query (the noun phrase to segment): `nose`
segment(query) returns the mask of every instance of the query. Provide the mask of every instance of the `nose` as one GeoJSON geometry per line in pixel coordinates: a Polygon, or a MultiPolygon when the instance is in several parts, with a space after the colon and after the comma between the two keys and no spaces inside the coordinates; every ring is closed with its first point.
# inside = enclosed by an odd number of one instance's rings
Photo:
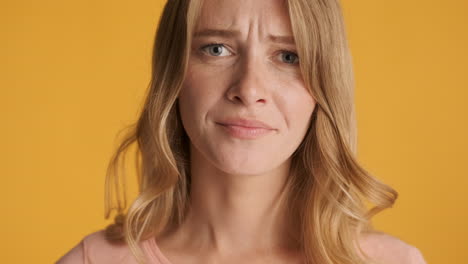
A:
{"type": "Polygon", "coordinates": [[[239,64],[235,73],[232,84],[227,92],[227,96],[229,100],[236,104],[242,104],[249,107],[256,105],[261,105],[266,104],[269,99],[267,97],[267,73],[264,69],[265,67],[262,63],[258,55],[257,56],[250,54],[247,56],[240,59],[239,64]]]}

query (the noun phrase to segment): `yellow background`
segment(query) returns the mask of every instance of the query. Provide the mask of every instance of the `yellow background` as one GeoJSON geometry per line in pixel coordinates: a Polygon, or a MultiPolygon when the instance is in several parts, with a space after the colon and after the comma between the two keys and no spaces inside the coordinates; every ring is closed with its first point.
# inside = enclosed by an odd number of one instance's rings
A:
{"type": "MultiPolygon", "coordinates": [[[[0,56],[1,180],[0,258],[2,263],[52,263],[73,246],[85,235],[104,227],[108,222],[103,219],[104,175],[108,160],[115,147],[117,132],[135,119],[149,80],[151,48],[155,29],[164,1],[115,1],[2,0],[0,11],[0,56]]],[[[377,227],[418,247],[430,263],[468,263],[467,193],[468,183],[467,65],[468,59],[468,0],[435,1],[431,0],[342,0],[356,75],[356,97],[359,137],[359,158],[369,171],[398,190],[400,197],[395,207],[375,217],[377,227]]]]}

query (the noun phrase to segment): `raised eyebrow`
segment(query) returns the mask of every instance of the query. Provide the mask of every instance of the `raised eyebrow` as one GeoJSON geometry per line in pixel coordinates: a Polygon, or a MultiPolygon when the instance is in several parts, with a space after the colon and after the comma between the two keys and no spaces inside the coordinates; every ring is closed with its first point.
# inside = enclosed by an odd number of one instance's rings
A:
{"type": "Polygon", "coordinates": [[[239,31],[224,30],[218,29],[206,29],[199,31],[195,32],[194,37],[194,38],[209,37],[215,36],[222,37],[236,37],[241,34],[240,33],[239,31]]]}
{"type": "MultiPolygon", "coordinates": [[[[194,37],[194,38],[211,37],[220,37],[229,38],[236,37],[240,35],[240,31],[234,30],[212,29],[206,29],[199,31],[195,32],[194,37]]],[[[271,42],[272,42],[295,45],[295,40],[293,36],[284,36],[272,35],[268,35],[267,39],[271,42]]]]}
{"type": "Polygon", "coordinates": [[[269,35],[268,38],[270,42],[273,42],[286,44],[295,45],[295,40],[293,36],[283,36],[269,35]]]}

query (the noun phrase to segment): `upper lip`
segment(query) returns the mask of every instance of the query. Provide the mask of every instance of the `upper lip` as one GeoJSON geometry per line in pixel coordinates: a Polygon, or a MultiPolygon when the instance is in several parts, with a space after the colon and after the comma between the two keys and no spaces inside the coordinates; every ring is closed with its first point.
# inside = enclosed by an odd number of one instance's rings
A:
{"type": "Polygon", "coordinates": [[[224,120],[220,122],[217,122],[222,125],[243,126],[241,127],[256,128],[273,129],[272,127],[265,123],[261,121],[253,119],[237,118],[229,118],[224,120]]]}

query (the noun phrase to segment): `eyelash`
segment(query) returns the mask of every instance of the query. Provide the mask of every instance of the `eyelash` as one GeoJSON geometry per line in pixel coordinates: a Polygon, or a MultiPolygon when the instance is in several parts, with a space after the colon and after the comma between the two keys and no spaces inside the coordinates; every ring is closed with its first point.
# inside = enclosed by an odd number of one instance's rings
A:
{"type": "MultiPolygon", "coordinates": [[[[226,48],[224,44],[220,43],[208,43],[210,44],[205,45],[200,48],[203,52],[206,48],[213,46],[223,46],[221,47],[226,48]]],[[[299,58],[296,52],[290,50],[286,50],[282,49],[283,50],[278,50],[283,53],[287,53],[292,54],[297,57],[297,61],[299,61],[299,58]]],[[[297,63],[286,63],[284,64],[288,64],[292,66],[295,66],[299,64],[299,62],[295,62],[297,63]]]]}

